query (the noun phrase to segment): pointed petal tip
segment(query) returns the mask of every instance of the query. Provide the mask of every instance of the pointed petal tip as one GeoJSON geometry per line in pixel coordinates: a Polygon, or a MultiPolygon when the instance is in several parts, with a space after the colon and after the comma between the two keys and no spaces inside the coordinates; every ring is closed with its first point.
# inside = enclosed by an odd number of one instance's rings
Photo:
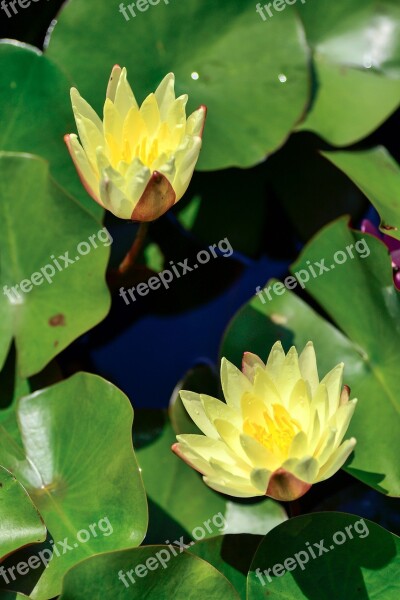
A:
{"type": "Polygon", "coordinates": [[[206,106],[205,105],[201,105],[198,110],[203,112],[204,116],[203,118],[203,122],[201,130],[199,134],[199,137],[202,138],[204,133],[205,124],[208,112],[208,110],[206,106]]]}

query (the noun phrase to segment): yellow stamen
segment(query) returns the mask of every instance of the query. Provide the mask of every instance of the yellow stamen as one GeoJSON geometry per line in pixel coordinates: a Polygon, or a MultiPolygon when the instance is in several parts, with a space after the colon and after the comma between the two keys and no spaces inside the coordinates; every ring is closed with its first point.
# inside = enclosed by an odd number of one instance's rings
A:
{"type": "Polygon", "coordinates": [[[256,423],[246,418],[244,424],[244,432],[254,438],[266,448],[272,452],[274,452],[278,449],[282,454],[287,455],[289,448],[294,437],[301,429],[300,425],[296,420],[292,418],[284,407],[280,405],[273,404],[273,418],[271,418],[267,412],[264,412],[265,425],[256,423]]]}

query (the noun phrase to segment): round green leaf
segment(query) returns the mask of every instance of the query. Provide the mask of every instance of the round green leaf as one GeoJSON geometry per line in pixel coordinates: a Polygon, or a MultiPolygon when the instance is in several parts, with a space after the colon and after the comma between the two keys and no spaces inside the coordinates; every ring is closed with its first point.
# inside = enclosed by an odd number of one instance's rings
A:
{"type": "Polygon", "coordinates": [[[98,236],[102,226],[49,178],[47,163],[43,159],[29,155],[0,153],[0,217],[2,224],[0,235],[0,283],[2,290],[0,297],[0,368],[4,362],[13,337],[15,338],[20,376],[28,377],[42,370],[49,361],[79,336],[99,323],[108,313],[110,302],[109,293],[103,278],[109,255],[110,239],[104,231],[98,236]],[[37,285],[25,281],[26,293],[21,292],[21,288],[10,290],[23,281],[31,278],[35,274],[37,285]]]}
{"type": "Polygon", "coordinates": [[[398,574],[400,563],[400,539],[369,520],[342,513],[315,513],[291,519],[269,533],[260,545],[252,563],[248,579],[248,600],[258,600],[274,598],[285,598],[285,600],[333,600],[350,598],[395,600],[399,597],[400,585],[398,574]]]}
{"type": "Polygon", "coordinates": [[[147,546],[131,550],[94,557],[83,562],[70,571],[66,576],[60,600],[102,600],[107,597],[116,600],[129,600],[136,598],[143,600],[158,600],[170,598],[176,600],[240,600],[239,596],[224,576],[208,563],[186,552],[175,549],[176,557],[168,546],[147,546]],[[157,553],[161,559],[165,558],[163,563],[158,560],[157,553]],[[129,571],[133,582],[128,575],[129,571]],[[134,572],[138,569],[138,575],[134,572]]]}
{"type": "Polygon", "coordinates": [[[127,21],[114,3],[99,3],[94,0],[73,0],[64,6],[52,35],[47,53],[70,72],[82,95],[99,111],[104,103],[106,85],[113,64],[117,63],[127,67],[130,80],[139,101],[152,91],[169,71],[176,73],[178,94],[189,93],[189,112],[204,103],[209,110],[199,168],[207,170],[235,166],[250,167],[281,146],[303,113],[308,100],[308,56],[303,34],[294,10],[286,10],[273,23],[266,23],[256,14],[253,0],[232,0],[228,3],[220,3],[210,0],[161,1],[158,5],[147,7],[146,14],[138,12],[127,21]]]}
{"type": "Polygon", "coordinates": [[[221,353],[239,364],[239,358],[244,351],[252,351],[265,359],[272,345],[279,338],[287,349],[293,344],[300,349],[310,340],[314,341],[321,377],[342,360],[345,364],[345,383],[351,387],[353,397],[360,398],[346,437],[357,438],[356,448],[346,468],[348,472],[377,490],[392,496],[400,496],[399,437],[399,405],[397,367],[399,362],[400,306],[399,295],[393,285],[391,263],[386,246],[376,238],[348,229],[345,219],[340,219],[324,229],[308,244],[298,260],[292,267],[292,272],[306,271],[310,276],[305,288],[318,302],[335,323],[336,328],[320,316],[292,292],[286,290],[283,295],[276,295],[272,289],[273,281],[267,284],[271,300],[264,294],[262,299],[256,296],[233,320],[226,334],[221,353]],[[331,268],[336,251],[347,253],[346,248],[352,246],[354,259],[348,257],[345,263],[331,268]],[[329,271],[320,274],[320,267],[314,266],[322,260],[329,271]],[[308,270],[311,264],[316,274],[315,279],[308,270]]]}
{"type": "Polygon", "coordinates": [[[0,512],[1,516],[0,527],[0,559],[21,547],[38,542],[44,541],[46,537],[46,528],[39,514],[25,490],[22,486],[9,471],[0,466],[0,512]]]}
{"type": "Polygon", "coordinates": [[[76,128],[71,106],[69,91],[71,84],[62,70],[35,48],[16,42],[0,42],[0,68],[2,75],[0,82],[0,109],[3,125],[0,130],[0,151],[27,152],[44,157],[49,163],[52,176],[92,214],[100,219],[103,210],[85,191],[80,181],[63,139],[64,134],[75,132],[76,128]]]}
{"type": "MultiPolygon", "coordinates": [[[[9,411],[0,414],[0,462],[18,477],[39,510],[54,542],[54,554],[30,596],[36,600],[51,598],[60,592],[62,579],[67,570],[83,559],[101,552],[113,551],[138,546],[144,537],[147,523],[147,511],[145,494],[131,441],[132,409],[128,400],[117,388],[95,375],[78,374],[63,382],[21,399],[17,404],[16,415],[9,411]]],[[[53,549],[48,544],[31,551],[35,555],[46,548],[53,549]]]]}
{"type": "Polygon", "coordinates": [[[397,0],[352,0],[346,3],[327,0],[319,0],[318,3],[309,1],[298,5],[308,40],[314,51],[317,91],[310,111],[300,128],[314,131],[335,146],[350,145],[369,135],[394,112],[400,102],[400,12],[397,0]]]}

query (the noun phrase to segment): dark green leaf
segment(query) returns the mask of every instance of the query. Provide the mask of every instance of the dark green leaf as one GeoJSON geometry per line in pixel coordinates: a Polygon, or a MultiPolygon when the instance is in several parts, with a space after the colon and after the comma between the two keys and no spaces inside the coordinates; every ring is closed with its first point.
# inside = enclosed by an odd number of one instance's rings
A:
{"type": "Polygon", "coordinates": [[[291,519],[269,533],[259,547],[252,564],[248,579],[248,600],[258,600],[274,598],[281,598],[287,600],[320,600],[355,599],[366,600],[374,598],[385,600],[396,600],[400,592],[400,583],[397,575],[400,565],[400,539],[373,522],[343,513],[315,513],[291,519]]]}

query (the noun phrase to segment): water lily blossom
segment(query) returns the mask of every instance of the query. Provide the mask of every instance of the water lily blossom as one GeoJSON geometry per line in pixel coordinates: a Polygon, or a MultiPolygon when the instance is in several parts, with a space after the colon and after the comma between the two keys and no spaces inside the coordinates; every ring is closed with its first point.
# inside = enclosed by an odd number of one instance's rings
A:
{"type": "Polygon", "coordinates": [[[113,67],[107,91],[102,120],[75,88],[71,89],[72,106],[79,135],[71,134],[64,136],[67,146],[84,187],[94,200],[118,217],[141,222],[151,221],[159,217],[181,199],[189,186],[199,155],[202,143],[202,136],[206,115],[206,108],[202,106],[187,118],[186,114],[187,94],[176,98],[174,88],[175,79],[173,73],[169,73],[160,84],[155,92],[150,94],[139,107],[127,79],[127,70],[118,66],[113,67]]]}
{"type": "Polygon", "coordinates": [[[226,403],[209,396],[186,391],[181,392],[182,401],[189,415],[204,435],[190,434],[177,436],[178,442],[171,447],[177,455],[203,475],[204,482],[213,489],[231,496],[242,497],[268,496],[281,501],[292,501],[304,495],[313,484],[330,478],[341,468],[351,453],[356,443],[354,437],[342,442],[347,430],[357,402],[349,399],[350,389],[345,385],[342,389],[343,363],[336,366],[319,382],[314,346],[310,341],[299,356],[294,346],[286,354],[278,341],[272,348],[266,364],[257,356],[251,353],[244,353],[242,372],[224,358],[221,365],[222,387],[226,403]]]}

